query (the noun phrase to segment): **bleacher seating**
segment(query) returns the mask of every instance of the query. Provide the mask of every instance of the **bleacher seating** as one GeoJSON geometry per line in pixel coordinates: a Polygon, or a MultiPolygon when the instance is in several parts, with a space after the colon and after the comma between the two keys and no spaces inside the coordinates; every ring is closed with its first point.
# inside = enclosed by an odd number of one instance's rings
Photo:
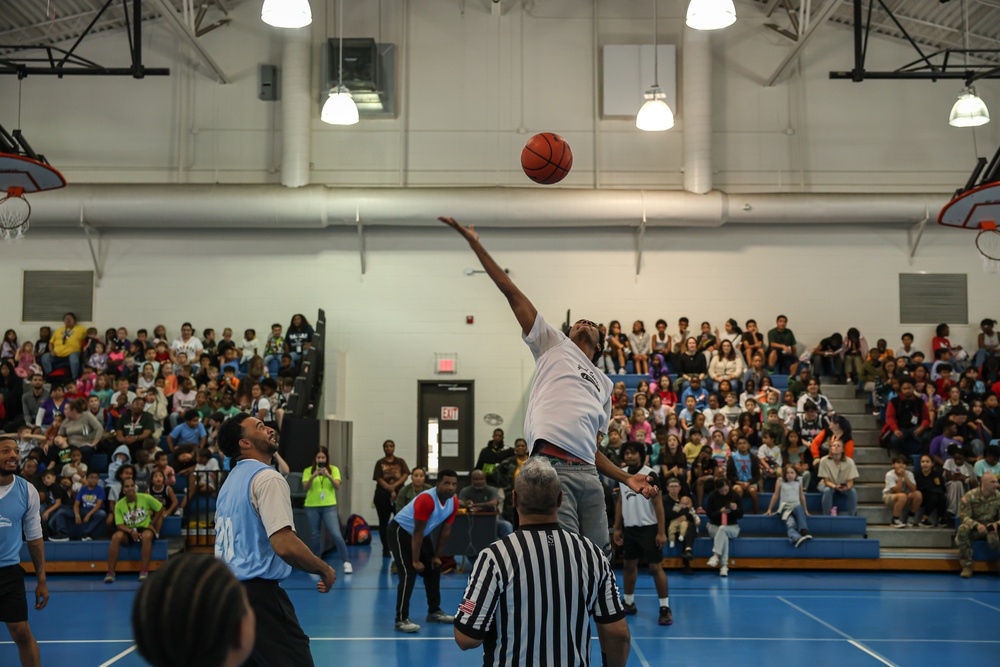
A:
{"type": "MultiPolygon", "coordinates": [[[[820,559],[879,558],[879,540],[866,539],[867,525],[865,517],[845,516],[812,516],[808,518],[810,532],[816,538],[797,548],[791,545],[785,534],[785,525],[778,515],[746,515],[739,520],[741,532],[739,537],[730,542],[730,558],[803,558],[820,559]]],[[[699,536],[695,540],[693,549],[695,557],[708,558],[712,553],[712,538],[708,537],[707,516],[700,515],[699,536]]],[[[665,557],[680,557],[682,549],[679,544],[673,548],[665,547],[663,551],[665,557]]]]}

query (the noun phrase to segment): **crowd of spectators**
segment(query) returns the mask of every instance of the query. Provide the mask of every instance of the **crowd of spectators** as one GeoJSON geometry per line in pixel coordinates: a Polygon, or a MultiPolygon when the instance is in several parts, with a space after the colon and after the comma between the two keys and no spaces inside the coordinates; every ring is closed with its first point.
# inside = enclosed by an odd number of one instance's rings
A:
{"type": "Polygon", "coordinates": [[[227,417],[245,411],[277,429],[305,350],[312,345],[313,329],[302,314],[294,315],[288,328],[274,323],[265,341],[259,342],[253,329],[245,330],[241,341],[233,340],[233,329],[225,328],[219,341],[213,329],[205,329],[199,338],[190,322],[182,325],[176,338],[170,338],[164,325],[155,326],[152,337],[142,328],[132,338],[124,327],[108,328],[102,337],[96,328],[83,328],[72,313],[67,313],[60,328],[40,327],[38,340],[21,342],[13,330],[5,332],[0,352],[0,431],[15,434],[20,447],[21,475],[38,487],[42,501],[43,529],[48,540],[89,539],[106,531],[120,544],[133,540],[145,546],[147,530],[156,535],[165,515],[182,514],[193,498],[218,492],[218,472],[227,465],[216,444],[218,429],[227,417]],[[131,493],[133,503],[122,513],[117,503],[131,493]],[[95,454],[107,464],[106,474],[93,465],[95,454]],[[147,509],[139,512],[136,502],[147,509]]]}

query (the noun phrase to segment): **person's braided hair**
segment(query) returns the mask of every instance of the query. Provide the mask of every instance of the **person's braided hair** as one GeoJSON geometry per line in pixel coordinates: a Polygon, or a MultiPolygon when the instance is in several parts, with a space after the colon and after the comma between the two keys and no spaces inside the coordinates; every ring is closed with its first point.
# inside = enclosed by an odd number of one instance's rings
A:
{"type": "Polygon", "coordinates": [[[154,667],[216,667],[223,664],[229,651],[238,646],[241,621],[249,609],[243,588],[223,562],[208,554],[188,554],[173,558],[151,575],[138,591],[133,604],[132,625],[139,654],[154,667]],[[177,628],[180,632],[164,632],[167,627],[177,628]]]}

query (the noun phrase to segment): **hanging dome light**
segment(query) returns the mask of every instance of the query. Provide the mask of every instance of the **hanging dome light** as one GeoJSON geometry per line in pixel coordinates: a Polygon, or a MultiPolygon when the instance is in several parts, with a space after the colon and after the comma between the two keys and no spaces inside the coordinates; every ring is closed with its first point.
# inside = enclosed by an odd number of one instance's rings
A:
{"type": "Polygon", "coordinates": [[[263,22],[274,27],[283,28],[301,28],[312,24],[312,14],[310,5],[308,0],[264,0],[261,12],[261,18],[263,22]]]}
{"type": "Polygon", "coordinates": [[[321,111],[321,120],[326,123],[336,125],[351,125],[359,123],[359,114],[357,106],[348,88],[344,86],[339,86],[330,91],[330,94],[321,111]]]}
{"type": "Polygon", "coordinates": [[[970,86],[962,91],[950,112],[949,125],[956,127],[977,127],[988,123],[990,119],[988,108],[982,99],[977,95],[974,87],[970,86]]]}
{"type": "Polygon", "coordinates": [[[737,19],[733,0],[691,0],[687,10],[686,19],[686,25],[692,29],[701,30],[718,30],[732,25],[737,19]]]}
{"type": "Polygon", "coordinates": [[[663,101],[665,95],[657,84],[645,92],[644,96],[646,100],[636,117],[636,127],[641,130],[648,131],[664,131],[674,127],[674,115],[669,106],[663,101]]]}

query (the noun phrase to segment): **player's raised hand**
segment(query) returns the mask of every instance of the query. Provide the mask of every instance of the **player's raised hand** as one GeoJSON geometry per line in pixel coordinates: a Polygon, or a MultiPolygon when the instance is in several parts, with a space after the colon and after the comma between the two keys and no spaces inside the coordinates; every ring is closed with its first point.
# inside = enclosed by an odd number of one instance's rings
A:
{"type": "Polygon", "coordinates": [[[464,227],[453,218],[441,216],[438,219],[456,230],[466,238],[467,240],[472,241],[478,240],[478,235],[474,230],[474,225],[464,227]]]}

